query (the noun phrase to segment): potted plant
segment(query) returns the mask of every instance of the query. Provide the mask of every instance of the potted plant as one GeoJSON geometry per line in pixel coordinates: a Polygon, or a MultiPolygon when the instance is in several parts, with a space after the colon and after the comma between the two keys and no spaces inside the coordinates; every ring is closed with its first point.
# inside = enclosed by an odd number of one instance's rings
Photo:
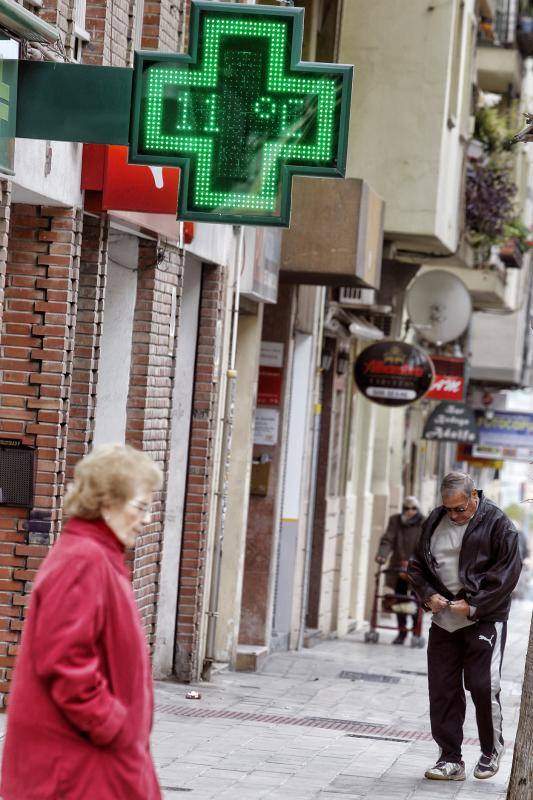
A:
{"type": "Polygon", "coordinates": [[[466,179],[466,216],[467,238],[472,247],[477,251],[479,261],[487,261],[492,246],[505,240],[505,225],[514,218],[514,209],[513,202],[516,192],[516,188],[512,180],[510,168],[507,163],[493,157],[483,161],[472,161],[468,163],[466,179]]]}
{"type": "Polygon", "coordinates": [[[505,239],[501,245],[499,253],[501,260],[510,268],[521,268],[523,261],[523,256],[529,248],[529,229],[518,219],[514,219],[504,224],[504,233],[505,239]]]}

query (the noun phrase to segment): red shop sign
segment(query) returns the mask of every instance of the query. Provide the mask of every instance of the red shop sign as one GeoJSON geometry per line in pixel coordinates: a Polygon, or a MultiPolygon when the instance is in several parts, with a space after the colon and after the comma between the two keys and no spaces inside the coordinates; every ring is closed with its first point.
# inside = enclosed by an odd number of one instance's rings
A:
{"type": "Polygon", "coordinates": [[[282,379],[282,369],[271,367],[260,367],[259,371],[257,405],[270,406],[278,406],[281,401],[282,379]]]}
{"type": "MultiPolygon", "coordinates": [[[[128,163],[128,150],[127,146],[111,145],[85,144],[83,152],[81,187],[85,192],[85,210],[96,212],[107,211],[122,211],[172,215],[176,218],[180,172],[178,168],[135,165],[128,163]]],[[[194,224],[185,222],[184,227],[185,242],[189,244],[193,237],[194,224]]]]}
{"type": "Polygon", "coordinates": [[[465,386],[464,371],[465,361],[461,358],[452,358],[448,357],[432,356],[432,360],[435,368],[435,378],[430,390],[426,395],[426,399],[463,401],[464,396],[464,390],[465,386]]]}

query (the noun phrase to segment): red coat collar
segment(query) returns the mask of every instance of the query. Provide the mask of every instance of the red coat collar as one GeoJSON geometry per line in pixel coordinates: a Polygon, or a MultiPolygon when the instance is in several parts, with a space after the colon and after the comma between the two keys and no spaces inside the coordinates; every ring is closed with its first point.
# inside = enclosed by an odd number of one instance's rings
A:
{"type": "Polygon", "coordinates": [[[118,539],[110,527],[105,522],[102,518],[92,520],[88,520],[77,517],[71,517],[62,529],[62,535],[70,535],[79,536],[91,539],[99,543],[107,549],[110,553],[116,556],[121,556],[120,560],[123,564],[123,555],[126,548],[118,539]]]}

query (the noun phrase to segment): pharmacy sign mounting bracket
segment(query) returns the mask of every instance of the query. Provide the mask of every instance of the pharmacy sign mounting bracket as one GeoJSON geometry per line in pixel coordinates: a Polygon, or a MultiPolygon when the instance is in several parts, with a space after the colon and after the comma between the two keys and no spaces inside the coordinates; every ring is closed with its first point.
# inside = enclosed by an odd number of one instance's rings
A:
{"type": "Polygon", "coordinates": [[[33,63],[21,73],[23,90],[17,117],[17,136],[129,145],[129,163],[180,167],[182,171],[178,204],[178,219],[239,224],[289,226],[292,175],[343,177],[345,173],[353,66],[302,62],[304,9],[235,4],[192,0],[189,54],[142,51],[135,54],[134,71],[118,68],[33,63]]]}

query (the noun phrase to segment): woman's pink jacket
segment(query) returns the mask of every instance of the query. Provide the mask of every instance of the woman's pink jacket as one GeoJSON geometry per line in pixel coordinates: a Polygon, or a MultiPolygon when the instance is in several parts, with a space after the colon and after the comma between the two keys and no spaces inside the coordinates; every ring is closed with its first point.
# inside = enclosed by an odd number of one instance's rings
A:
{"type": "Polygon", "coordinates": [[[153,714],[153,688],[148,652],[124,559],[124,548],[102,520],[90,521],[73,518],[66,524],[60,537],[39,571],[33,589],[10,697],[0,793],[4,800],[160,800],[161,795],[150,751],[149,740],[153,714]]]}

